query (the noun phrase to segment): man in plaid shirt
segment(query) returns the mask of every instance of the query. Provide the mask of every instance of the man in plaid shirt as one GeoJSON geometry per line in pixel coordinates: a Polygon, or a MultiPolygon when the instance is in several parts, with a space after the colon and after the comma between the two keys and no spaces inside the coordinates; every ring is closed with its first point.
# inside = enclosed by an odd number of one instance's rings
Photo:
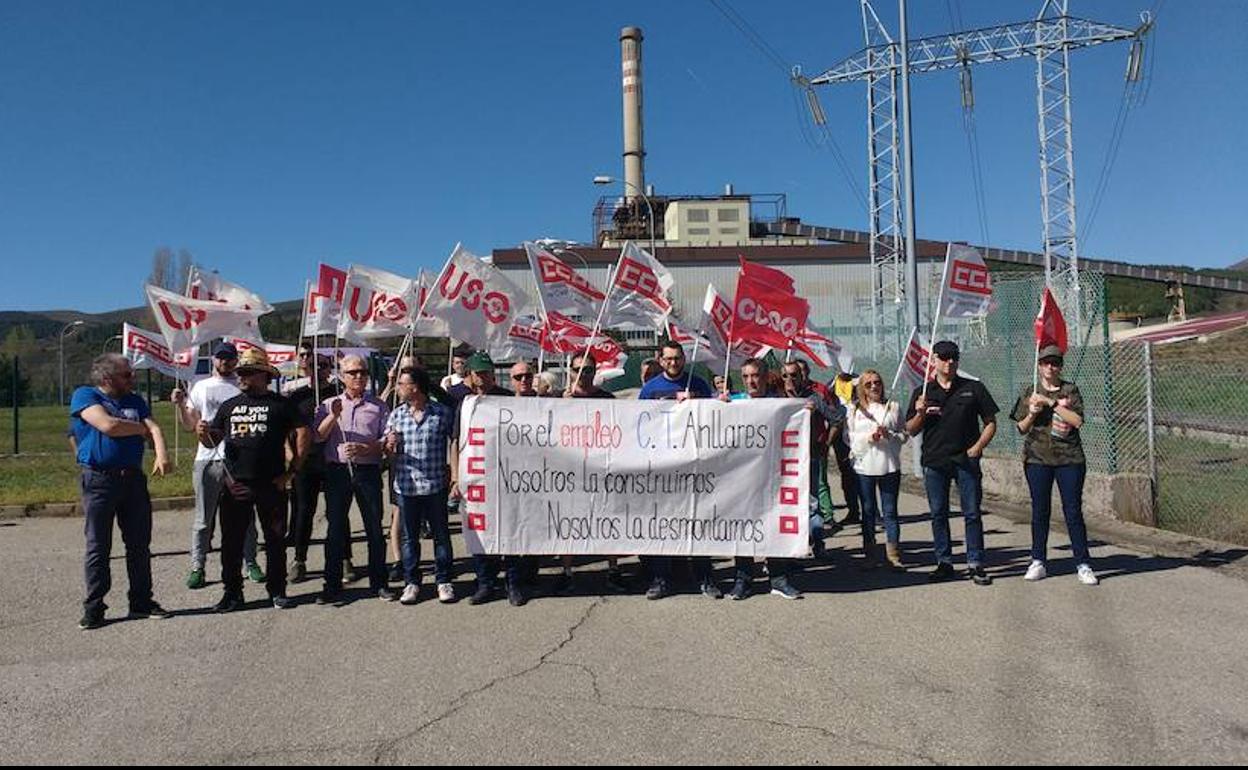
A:
{"type": "Polygon", "coordinates": [[[450,409],[429,398],[431,383],[427,373],[421,368],[404,368],[396,381],[399,401],[386,422],[384,445],[392,460],[392,477],[399,504],[405,538],[402,551],[405,586],[399,602],[406,605],[415,604],[419,597],[420,523],[424,519],[431,529],[434,542],[435,578],[439,602],[447,603],[455,601],[452,577],[453,553],[448,523],[447,504],[449,475],[448,466],[448,442],[453,439],[454,415],[450,409]]]}

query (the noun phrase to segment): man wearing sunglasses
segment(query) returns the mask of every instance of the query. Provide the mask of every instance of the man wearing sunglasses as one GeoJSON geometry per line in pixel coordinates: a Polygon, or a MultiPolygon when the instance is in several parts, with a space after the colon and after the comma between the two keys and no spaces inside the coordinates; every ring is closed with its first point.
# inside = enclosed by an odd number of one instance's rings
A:
{"type": "Polygon", "coordinates": [[[83,386],[74,391],[70,405],[71,428],[77,440],[77,460],[81,470],[82,507],[85,524],[86,550],[84,564],[86,595],[79,627],[86,630],[102,627],[107,606],[103,601],[111,587],[110,560],[114,518],[120,528],[125,545],[129,590],[130,617],[165,618],[170,614],[152,599],[150,543],[152,524],[151,502],[142,466],[145,438],[150,438],[157,456],[152,473],[163,476],[171,468],[162,434],[145,401],[133,391],[134,374],[128,359],[118,353],[105,353],[94,360],[90,374],[95,387],[83,386]]]}
{"type": "Polygon", "coordinates": [[[343,561],[349,536],[348,512],[353,497],[365,526],[367,543],[369,588],[383,601],[394,601],[397,597],[388,587],[385,540],[381,523],[383,505],[381,463],[384,436],[389,410],[385,403],[366,390],[369,381],[367,364],[361,356],[348,355],[340,361],[340,378],[344,389],[342,395],[324,400],[318,408],[315,419],[317,438],[325,443],[327,516],[328,530],[325,546],[324,589],[317,601],[322,604],[339,604],[343,578],[343,561]]]}
{"type": "Polygon", "coordinates": [[[519,397],[535,397],[539,395],[534,387],[534,374],[530,365],[527,361],[518,361],[510,368],[510,379],[515,395],[519,397]]]}
{"type": "Polygon", "coordinates": [[[957,481],[962,513],[965,523],[968,575],[976,585],[988,586],[993,581],[983,568],[985,553],[983,527],[981,516],[982,480],[980,458],[995,434],[998,406],[982,382],[964,378],[958,374],[959,350],[953,341],[941,340],[932,347],[935,378],[914,390],[906,416],[906,429],[912,436],[922,433],[921,463],[924,470],[924,482],[932,518],[934,549],[938,568],[928,576],[933,583],[954,578],[949,522],[949,494],[951,481],[957,481]]]}

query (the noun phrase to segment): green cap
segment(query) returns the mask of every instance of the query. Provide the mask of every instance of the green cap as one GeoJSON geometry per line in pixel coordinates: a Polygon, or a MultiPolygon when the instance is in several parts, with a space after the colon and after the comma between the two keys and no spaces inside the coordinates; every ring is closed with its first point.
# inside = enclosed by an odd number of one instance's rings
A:
{"type": "Polygon", "coordinates": [[[466,363],[467,369],[471,372],[479,372],[488,371],[493,372],[495,368],[494,363],[488,353],[482,351],[478,351],[470,356],[466,363]]]}

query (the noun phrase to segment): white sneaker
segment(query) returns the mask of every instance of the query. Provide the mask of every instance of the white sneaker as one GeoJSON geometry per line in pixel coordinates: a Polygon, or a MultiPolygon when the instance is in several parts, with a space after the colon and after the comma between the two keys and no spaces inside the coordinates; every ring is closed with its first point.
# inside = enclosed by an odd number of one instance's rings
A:
{"type": "Polygon", "coordinates": [[[400,598],[400,603],[406,605],[411,605],[417,603],[418,599],[419,589],[417,585],[408,583],[405,587],[400,598]]]}
{"type": "Polygon", "coordinates": [[[1098,585],[1099,581],[1089,564],[1080,564],[1077,568],[1077,575],[1078,579],[1082,584],[1092,586],[1098,585]]]}
{"type": "Polygon", "coordinates": [[[1044,562],[1039,560],[1033,560],[1030,564],[1024,576],[1024,580],[1029,581],[1038,581],[1044,579],[1047,575],[1046,567],[1044,562]]]}
{"type": "Polygon", "coordinates": [[[447,603],[454,602],[456,597],[453,585],[449,583],[442,583],[437,586],[438,601],[442,603],[447,603]]]}

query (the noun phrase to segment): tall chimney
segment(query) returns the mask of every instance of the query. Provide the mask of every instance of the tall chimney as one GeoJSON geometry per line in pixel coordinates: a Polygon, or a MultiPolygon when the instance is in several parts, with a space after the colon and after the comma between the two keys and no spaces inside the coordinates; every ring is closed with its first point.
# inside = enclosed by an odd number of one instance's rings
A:
{"type": "Polygon", "coordinates": [[[624,165],[625,195],[630,198],[640,194],[645,189],[644,172],[644,143],[643,138],[641,44],[643,39],[642,30],[638,27],[624,27],[621,32],[622,75],[624,132],[624,165]]]}

